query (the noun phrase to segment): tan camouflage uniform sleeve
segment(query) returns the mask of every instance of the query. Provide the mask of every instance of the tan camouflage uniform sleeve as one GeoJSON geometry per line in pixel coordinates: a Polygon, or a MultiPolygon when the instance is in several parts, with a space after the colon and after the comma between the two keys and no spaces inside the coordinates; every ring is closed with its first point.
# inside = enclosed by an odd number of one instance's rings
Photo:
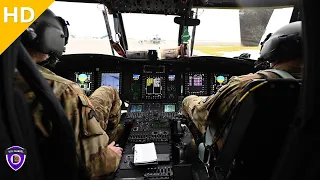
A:
{"type": "Polygon", "coordinates": [[[200,132],[204,134],[206,129],[206,125],[210,125],[217,129],[222,128],[223,124],[226,120],[232,108],[236,104],[240,97],[243,89],[251,80],[260,78],[260,76],[256,74],[249,74],[242,76],[236,77],[232,77],[228,83],[220,88],[216,94],[212,95],[205,99],[201,97],[196,96],[192,95],[185,98],[182,103],[182,114],[192,121],[196,125],[200,132]]]}
{"type": "Polygon", "coordinates": [[[99,122],[101,126],[105,131],[107,128],[108,120],[112,120],[114,123],[115,127],[118,126],[120,119],[121,111],[119,94],[116,89],[110,86],[102,86],[94,91],[94,93],[90,96],[90,100],[95,108],[95,110],[97,114],[99,119],[104,120],[99,122]]]}
{"type": "Polygon", "coordinates": [[[108,148],[108,144],[109,138],[105,131],[101,127],[93,106],[87,97],[79,86],[75,84],[70,84],[60,97],[61,97],[61,102],[69,119],[70,120],[75,131],[75,134],[77,146],[77,151],[80,156],[84,162],[92,177],[96,177],[108,174],[116,171],[119,164],[120,158],[114,151],[108,148]]]}

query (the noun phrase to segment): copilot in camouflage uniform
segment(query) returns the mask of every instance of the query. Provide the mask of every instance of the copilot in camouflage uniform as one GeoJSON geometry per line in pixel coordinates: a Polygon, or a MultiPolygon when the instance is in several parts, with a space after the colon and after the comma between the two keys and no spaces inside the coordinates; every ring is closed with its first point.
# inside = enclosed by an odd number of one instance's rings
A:
{"type": "MultiPolygon", "coordinates": [[[[191,120],[202,134],[205,134],[206,126],[208,125],[215,128],[215,129],[220,131],[224,124],[227,120],[230,114],[232,109],[238,102],[241,96],[242,91],[245,87],[247,85],[255,79],[270,78],[275,78],[279,77],[275,74],[270,72],[262,72],[258,73],[232,77],[227,84],[221,87],[216,94],[212,95],[205,99],[194,95],[188,96],[183,100],[182,105],[182,113],[187,119],[191,120]]],[[[279,64],[276,69],[282,70],[287,72],[297,78],[301,78],[301,67],[284,66],[279,64]]],[[[220,149],[224,143],[219,140],[217,144],[220,149]]]]}
{"type": "MultiPolygon", "coordinates": [[[[92,177],[97,177],[115,172],[119,164],[120,158],[114,151],[108,148],[108,144],[112,142],[121,132],[122,126],[119,125],[120,115],[120,98],[115,88],[109,87],[100,87],[88,98],[77,84],[73,82],[56,75],[52,72],[44,67],[38,66],[38,68],[53,89],[54,93],[61,103],[70,122],[73,127],[75,133],[77,154],[86,162],[84,162],[92,177]],[[111,138],[106,134],[107,120],[113,120],[116,128],[111,134],[111,138]],[[80,148],[82,144],[84,151],[82,155],[80,148]]],[[[50,136],[50,126],[43,124],[42,119],[44,115],[42,106],[39,104],[32,108],[34,120],[37,128],[41,131],[42,135],[46,137],[50,136]]],[[[35,96],[27,84],[26,84],[21,76],[17,76],[17,83],[24,91],[28,101],[31,105],[35,99],[35,96]]]]}

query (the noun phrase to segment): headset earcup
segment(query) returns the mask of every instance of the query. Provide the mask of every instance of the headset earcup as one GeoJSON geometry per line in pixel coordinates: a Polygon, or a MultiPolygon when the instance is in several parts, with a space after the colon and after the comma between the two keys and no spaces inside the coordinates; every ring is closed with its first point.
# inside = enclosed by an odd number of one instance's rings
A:
{"type": "Polygon", "coordinates": [[[59,22],[61,25],[61,26],[63,29],[65,40],[65,45],[68,44],[69,35],[69,31],[67,25],[70,25],[61,17],[57,16],[56,18],[59,22]]]}

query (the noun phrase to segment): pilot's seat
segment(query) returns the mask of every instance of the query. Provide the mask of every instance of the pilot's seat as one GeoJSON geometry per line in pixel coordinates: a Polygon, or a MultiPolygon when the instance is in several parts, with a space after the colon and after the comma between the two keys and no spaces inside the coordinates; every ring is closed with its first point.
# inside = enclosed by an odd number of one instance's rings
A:
{"type": "Polygon", "coordinates": [[[220,152],[217,151],[211,135],[214,131],[208,126],[204,142],[199,147],[199,157],[205,165],[208,170],[208,176],[212,176],[219,180],[232,179],[270,179],[271,174],[279,159],[288,131],[293,125],[299,101],[301,85],[300,81],[295,79],[264,79],[251,82],[245,89],[242,97],[236,106],[230,118],[221,134],[224,145],[220,152]],[[213,155],[218,153],[213,159],[213,155]]]}

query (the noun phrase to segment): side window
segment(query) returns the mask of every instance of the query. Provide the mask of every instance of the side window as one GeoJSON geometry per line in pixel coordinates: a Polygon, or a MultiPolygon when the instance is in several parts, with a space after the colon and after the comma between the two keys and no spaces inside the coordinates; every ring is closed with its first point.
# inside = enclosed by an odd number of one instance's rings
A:
{"type": "MultiPolygon", "coordinates": [[[[105,54],[112,55],[111,46],[110,47],[109,36],[106,28],[105,21],[103,15],[102,10],[104,10],[104,6],[100,4],[94,3],[86,3],[64,2],[56,1],[48,8],[51,10],[58,16],[62,17],[69,22],[70,26],[68,27],[70,36],[69,38],[69,42],[66,47],[66,51],[65,54],[79,54],[86,53],[101,54],[105,54]]],[[[108,17],[111,29],[112,35],[114,37],[113,19],[113,15],[108,15],[108,17]]]]}

